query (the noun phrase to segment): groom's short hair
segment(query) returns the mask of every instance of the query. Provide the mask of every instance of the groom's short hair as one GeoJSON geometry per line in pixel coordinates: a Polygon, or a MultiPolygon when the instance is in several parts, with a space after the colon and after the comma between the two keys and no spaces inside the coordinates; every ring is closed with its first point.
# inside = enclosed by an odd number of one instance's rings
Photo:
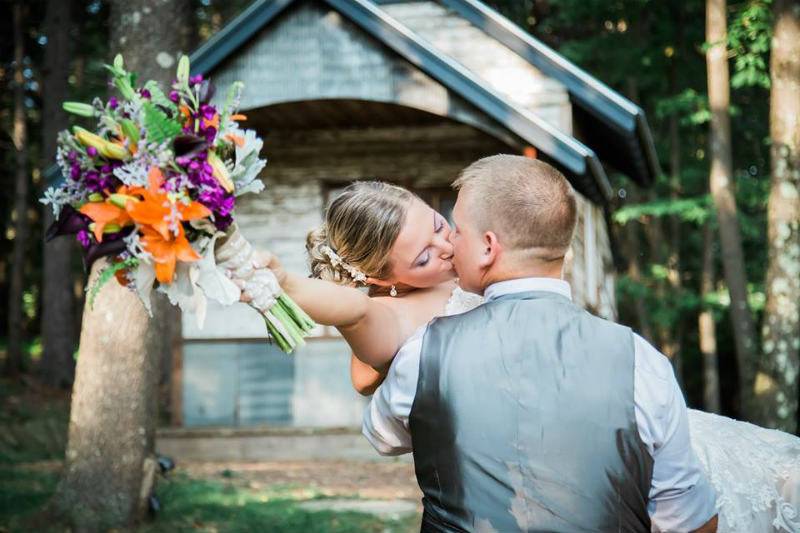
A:
{"type": "Polygon", "coordinates": [[[563,174],[548,164],[541,161],[521,156],[501,154],[480,159],[463,170],[453,184],[454,189],[465,191],[468,195],[470,217],[479,231],[493,231],[506,249],[527,252],[538,259],[555,260],[563,257],[571,243],[577,219],[577,208],[574,190],[563,174]]]}

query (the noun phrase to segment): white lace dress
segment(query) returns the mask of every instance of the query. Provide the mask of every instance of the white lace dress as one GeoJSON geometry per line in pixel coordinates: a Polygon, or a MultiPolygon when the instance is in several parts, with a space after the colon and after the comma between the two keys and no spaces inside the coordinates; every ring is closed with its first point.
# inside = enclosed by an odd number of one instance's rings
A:
{"type": "MultiPolygon", "coordinates": [[[[763,533],[777,531],[800,532],[800,438],[780,431],[770,430],[715,414],[689,409],[688,416],[693,448],[717,493],[717,506],[719,513],[719,532],[763,533]]],[[[446,306],[445,315],[462,313],[482,303],[481,297],[456,288],[446,306]]]]}

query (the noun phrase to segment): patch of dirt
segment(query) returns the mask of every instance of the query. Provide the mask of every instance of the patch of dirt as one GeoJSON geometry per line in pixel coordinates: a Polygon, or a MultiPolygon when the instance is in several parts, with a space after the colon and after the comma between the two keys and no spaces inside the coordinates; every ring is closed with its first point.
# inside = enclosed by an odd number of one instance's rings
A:
{"type": "Polygon", "coordinates": [[[296,487],[300,490],[310,490],[327,497],[357,497],[367,499],[391,500],[400,499],[420,502],[422,496],[416,481],[413,464],[401,462],[309,461],[278,461],[274,462],[181,462],[175,470],[187,473],[190,477],[224,480],[237,485],[257,490],[274,485],[287,485],[296,487]]]}

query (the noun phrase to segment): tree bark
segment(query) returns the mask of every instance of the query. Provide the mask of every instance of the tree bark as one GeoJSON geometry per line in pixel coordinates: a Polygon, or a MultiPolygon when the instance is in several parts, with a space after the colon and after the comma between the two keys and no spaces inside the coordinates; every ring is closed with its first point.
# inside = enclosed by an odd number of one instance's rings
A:
{"type": "MultiPolygon", "coordinates": [[[[700,347],[703,363],[703,387],[704,409],[709,412],[720,413],[720,390],[717,357],[717,343],[714,319],[712,311],[701,302],[702,307],[698,318],[698,327],[700,347]]],[[[710,222],[707,222],[703,229],[704,239],[701,281],[701,299],[704,303],[706,298],[714,289],[715,280],[713,247],[714,233],[710,222]]]]}
{"type": "MultiPolygon", "coordinates": [[[[667,251],[667,265],[668,272],[667,281],[673,294],[681,294],[683,289],[682,284],[681,258],[680,251],[680,239],[681,221],[677,215],[673,215],[668,218],[669,230],[669,245],[667,251]]],[[[672,113],[669,118],[669,129],[670,197],[673,202],[679,200],[682,192],[681,173],[681,146],[679,117],[677,113],[672,113]]],[[[683,343],[684,331],[684,322],[679,314],[674,325],[675,330],[666,340],[664,347],[664,352],[672,361],[678,381],[683,383],[683,360],[681,348],[683,343]]],[[[678,79],[678,61],[682,59],[681,51],[682,47],[678,47],[674,54],[670,63],[669,82],[671,94],[675,95],[679,94],[678,79]]],[[[674,22],[676,26],[676,43],[683,43],[683,17],[680,5],[673,7],[674,22]]]]}
{"type": "Polygon", "coordinates": [[[771,49],[771,95],[770,99],[771,181],[768,205],[768,267],[765,286],[767,295],[762,334],[764,356],[762,368],[756,379],[755,394],[763,408],[760,423],[792,432],[797,431],[798,375],[800,368],[800,2],[789,0],[776,0],[774,4],[774,30],[771,49]]]}
{"type": "Polygon", "coordinates": [[[734,193],[733,168],[731,147],[729,70],[726,45],[727,41],[726,0],[706,0],[706,24],[708,93],[711,112],[710,143],[711,160],[710,189],[717,213],[725,279],[729,290],[732,322],[736,352],[741,403],[740,409],[742,418],[753,420],[756,416],[752,389],[755,373],[756,339],[754,322],[747,301],[746,279],[739,223],[734,193]]]}
{"type": "MultiPolygon", "coordinates": [[[[70,387],[73,383],[75,363],[73,356],[76,341],[75,300],[73,291],[72,260],[74,241],[67,238],[59,238],[44,244],[43,255],[42,326],[43,351],[39,369],[43,382],[56,387],[70,387]]],[[[44,31],[48,40],[46,45],[43,78],[42,148],[44,169],[53,164],[55,158],[57,133],[68,126],[68,121],[61,105],[68,95],[68,81],[71,52],[69,33],[71,25],[70,2],[59,0],[47,0],[44,31]]],[[[44,229],[48,228],[53,221],[52,210],[46,205],[43,210],[44,229]]]]}
{"type": "MultiPolygon", "coordinates": [[[[154,441],[157,418],[159,368],[162,358],[168,358],[171,350],[174,312],[161,296],[154,293],[154,316],[151,320],[136,295],[112,280],[101,291],[92,307],[87,305],[84,310],[79,355],[73,394],[65,472],[53,501],[57,512],[65,514],[76,531],[94,531],[115,527],[130,527],[144,518],[155,475],[154,441]]],[[[111,7],[111,56],[118,52],[124,55],[126,68],[139,73],[139,84],[152,78],[168,88],[174,76],[183,33],[175,30],[175,23],[189,12],[185,0],[113,0],[111,7]]],[[[93,267],[89,283],[94,284],[103,261],[93,267]]]]}
{"type": "Polygon", "coordinates": [[[24,337],[22,305],[25,263],[25,251],[28,238],[28,166],[27,127],[24,100],[25,81],[23,75],[25,16],[23,2],[17,1],[13,5],[14,49],[14,101],[13,142],[15,149],[15,160],[14,227],[14,239],[9,287],[8,316],[8,346],[4,368],[4,374],[12,377],[18,375],[23,370],[23,341],[24,337]]]}

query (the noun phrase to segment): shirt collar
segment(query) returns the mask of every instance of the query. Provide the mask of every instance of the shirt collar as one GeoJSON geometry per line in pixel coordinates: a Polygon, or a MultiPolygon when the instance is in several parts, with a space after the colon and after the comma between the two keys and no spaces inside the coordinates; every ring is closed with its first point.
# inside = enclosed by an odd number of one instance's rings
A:
{"type": "Polygon", "coordinates": [[[543,291],[554,292],[572,300],[570,284],[565,281],[560,279],[552,278],[530,277],[500,281],[492,284],[485,289],[484,294],[485,301],[490,301],[503,295],[531,291],[543,291]]]}

